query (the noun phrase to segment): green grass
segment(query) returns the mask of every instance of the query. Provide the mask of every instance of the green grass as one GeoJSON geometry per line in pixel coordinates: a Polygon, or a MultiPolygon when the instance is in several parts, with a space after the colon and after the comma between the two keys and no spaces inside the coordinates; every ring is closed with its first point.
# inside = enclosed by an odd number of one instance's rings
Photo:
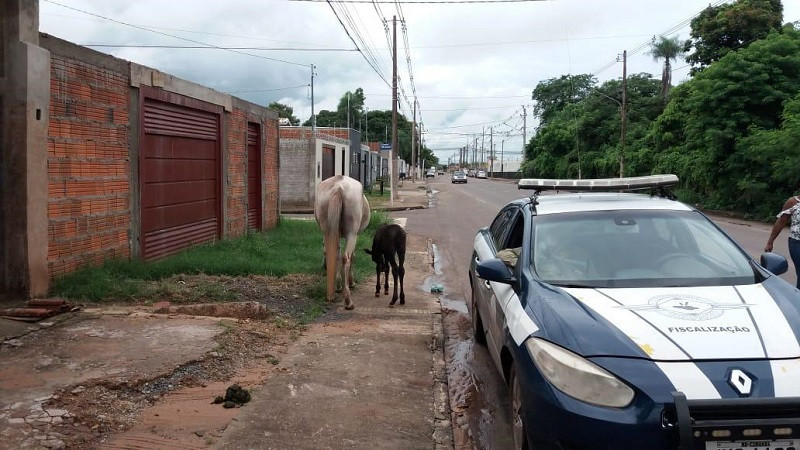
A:
{"type": "MultiPolygon", "coordinates": [[[[253,233],[244,237],[195,247],[165,259],[149,263],[138,261],[109,261],[99,267],[81,269],[56,281],[52,290],[54,295],[75,299],[96,300],[128,300],[145,297],[158,296],[159,292],[148,286],[147,281],[159,280],[180,274],[194,275],[199,274],[236,276],[259,275],[282,276],[292,273],[302,273],[324,275],[322,268],[323,253],[321,232],[315,221],[283,219],[275,229],[262,233],[253,233]]],[[[374,229],[390,220],[385,212],[373,211],[369,227],[359,237],[354,274],[359,279],[374,270],[373,262],[361,249],[370,247],[374,229]]],[[[198,293],[197,298],[229,299],[228,293],[215,291],[219,286],[209,286],[198,293]]],[[[320,282],[308,287],[306,292],[314,298],[324,298],[324,283],[320,282]]]]}

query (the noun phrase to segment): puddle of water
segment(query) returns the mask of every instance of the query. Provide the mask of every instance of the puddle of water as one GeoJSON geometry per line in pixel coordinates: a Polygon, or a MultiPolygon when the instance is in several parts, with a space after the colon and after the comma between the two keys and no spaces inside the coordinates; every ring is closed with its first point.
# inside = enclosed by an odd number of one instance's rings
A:
{"type": "Polygon", "coordinates": [[[440,301],[443,307],[459,312],[463,314],[468,315],[468,311],[466,303],[460,300],[451,300],[445,296],[441,296],[440,301]]]}

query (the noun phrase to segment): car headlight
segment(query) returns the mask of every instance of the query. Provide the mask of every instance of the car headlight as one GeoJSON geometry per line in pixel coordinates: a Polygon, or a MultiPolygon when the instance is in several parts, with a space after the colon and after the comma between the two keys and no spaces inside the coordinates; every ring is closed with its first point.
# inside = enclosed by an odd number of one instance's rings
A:
{"type": "Polygon", "coordinates": [[[529,338],[525,344],[536,365],[544,377],[557,388],[569,396],[584,402],[600,406],[621,408],[630,404],[634,396],[634,392],[631,388],[607,371],[582,357],[547,341],[535,338],[529,338]]]}

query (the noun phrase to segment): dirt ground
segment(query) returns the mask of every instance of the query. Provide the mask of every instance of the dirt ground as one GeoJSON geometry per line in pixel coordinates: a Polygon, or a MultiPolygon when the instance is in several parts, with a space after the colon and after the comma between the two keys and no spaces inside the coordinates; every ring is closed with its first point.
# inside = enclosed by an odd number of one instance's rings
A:
{"type": "Polygon", "coordinates": [[[90,306],[34,324],[0,323],[0,448],[182,448],[449,448],[453,446],[442,352],[441,309],[437,297],[423,290],[431,268],[425,239],[416,236],[406,264],[406,305],[388,309],[388,297],[374,298],[374,277],[370,277],[354,290],[355,312],[346,312],[338,304],[311,326],[300,324],[308,308],[318,307],[297,287],[315,281],[314,277],[300,276],[271,279],[264,277],[174,277],[161,287],[163,301],[150,305],[90,306]],[[211,284],[223,285],[243,300],[235,302],[193,303],[192,288],[211,284]],[[253,402],[229,410],[211,402],[235,382],[252,392],[253,402]]]}
{"type": "Polygon", "coordinates": [[[219,433],[236,414],[236,409],[227,410],[210,402],[234,381],[246,386],[258,385],[274,370],[289,343],[298,337],[305,328],[297,322],[314,301],[298,293],[298,286],[313,281],[310,276],[295,276],[269,280],[264,277],[210,279],[206,276],[183,277],[171,300],[182,301],[180,292],[214,281],[228,285],[246,300],[234,303],[176,304],[161,302],[151,306],[117,306],[89,307],[80,312],[64,314],[24,328],[10,336],[6,332],[0,353],[0,448],[128,448],[142,446],[149,448],[181,448],[208,447],[210,437],[219,433]]]}

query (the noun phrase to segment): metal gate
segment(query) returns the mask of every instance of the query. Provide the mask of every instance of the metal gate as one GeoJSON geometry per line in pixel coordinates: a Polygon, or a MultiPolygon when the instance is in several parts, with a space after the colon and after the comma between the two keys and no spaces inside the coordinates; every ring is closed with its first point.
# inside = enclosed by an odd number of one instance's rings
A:
{"type": "Polygon", "coordinates": [[[323,146],[322,149],[322,170],[321,179],[324,180],[331,177],[335,175],[335,147],[323,146]]]}
{"type": "Polygon", "coordinates": [[[248,228],[257,230],[261,230],[262,216],[261,185],[261,159],[260,154],[261,130],[259,124],[250,122],[249,121],[247,131],[247,150],[248,154],[247,175],[248,180],[247,185],[247,220],[248,228]]]}
{"type": "Polygon", "coordinates": [[[220,118],[223,108],[158,89],[141,86],[141,139],[139,163],[140,172],[142,256],[143,260],[151,260],[171,254],[191,245],[216,240],[220,235],[221,228],[220,213],[220,118]]]}

